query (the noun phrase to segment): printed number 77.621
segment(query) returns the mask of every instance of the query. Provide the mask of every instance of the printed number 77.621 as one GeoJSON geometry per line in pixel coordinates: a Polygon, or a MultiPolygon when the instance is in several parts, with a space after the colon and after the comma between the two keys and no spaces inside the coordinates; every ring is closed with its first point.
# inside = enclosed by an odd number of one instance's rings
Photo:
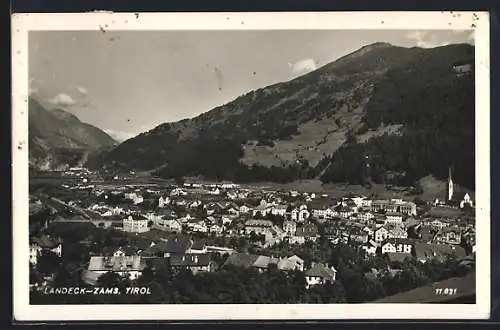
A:
{"type": "Polygon", "coordinates": [[[435,290],[435,294],[438,295],[455,295],[457,292],[457,288],[436,288],[435,290]]]}

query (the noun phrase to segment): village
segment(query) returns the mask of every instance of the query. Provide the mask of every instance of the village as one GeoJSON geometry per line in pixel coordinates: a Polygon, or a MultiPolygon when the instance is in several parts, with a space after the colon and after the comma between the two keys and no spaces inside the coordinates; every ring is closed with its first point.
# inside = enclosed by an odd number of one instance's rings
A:
{"type": "Polygon", "coordinates": [[[228,182],[208,184],[192,182],[179,182],[168,185],[131,184],[114,179],[111,183],[94,183],[88,170],[76,169],[63,174],[79,178],[55,188],[50,192],[34,193],[30,196],[30,285],[32,292],[39,292],[56,284],[62,264],[66,265],[65,273],[78,275],[76,282],[90,287],[103,285],[103,279],[111,275],[132,282],[140,280],[145,274],[166,265],[172,271],[190,271],[193,275],[217,272],[230,267],[256,270],[260,273],[277,270],[285,273],[300,272],[306,290],[317,288],[343,280],[334,257],[320,257],[339,246],[348,246],[367,260],[385,260],[378,268],[374,266],[365,272],[376,278],[388,273],[393,277],[402,272],[404,262],[410,261],[420,264],[445,263],[452,259],[463,265],[473,264],[475,252],[474,202],[470,195],[455,192],[450,172],[447,193],[441,200],[382,199],[375,196],[365,196],[349,193],[341,197],[333,197],[321,193],[251,188],[228,182]],[[306,251],[329,250],[311,254],[306,251]]]}

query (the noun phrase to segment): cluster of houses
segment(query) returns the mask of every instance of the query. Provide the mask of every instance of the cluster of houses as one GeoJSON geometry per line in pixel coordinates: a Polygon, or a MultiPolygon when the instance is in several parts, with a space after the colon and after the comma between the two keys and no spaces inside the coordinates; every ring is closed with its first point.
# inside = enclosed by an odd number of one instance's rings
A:
{"type": "MultiPolygon", "coordinates": [[[[100,275],[111,271],[132,279],[138,278],[146,267],[154,268],[165,264],[174,269],[190,269],[193,273],[216,270],[211,254],[230,254],[225,265],[236,265],[263,270],[274,264],[281,271],[301,270],[305,272],[307,287],[336,280],[336,270],[332,265],[314,264],[308,269],[304,269],[304,261],[297,256],[282,258],[237,252],[230,248],[222,246],[207,246],[201,241],[189,238],[192,233],[215,237],[253,238],[262,247],[270,247],[279,243],[298,245],[316,241],[323,236],[334,244],[343,243],[357,244],[369,255],[381,254],[399,262],[411,256],[422,262],[435,258],[444,260],[451,255],[458,258],[465,256],[464,241],[475,247],[474,225],[460,226],[447,219],[437,218],[425,218],[417,214],[417,206],[414,202],[397,199],[380,200],[352,194],[334,200],[325,195],[291,192],[268,192],[259,190],[243,189],[230,183],[216,185],[187,184],[167,190],[138,187],[126,187],[122,189],[93,189],[91,193],[101,201],[85,205],[75,200],[73,204],[93,214],[91,222],[97,226],[110,224],[116,229],[139,235],[154,230],[165,231],[172,237],[155,243],[150,241],[142,246],[129,246],[91,256],[84,276],[86,282],[95,284],[100,275]],[[114,195],[129,201],[121,205],[107,203],[114,195]]],[[[30,263],[35,264],[42,250],[50,250],[61,256],[61,242],[45,238],[32,239],[30,246],[30,263]]]]}
{"type": "Polygon", "coordinates": [[[244,253],[234,253],[228,257],[224,265],[230,265],[247,268],[253,268],[261,272],[268,270],[272,266],[281,271],[287,272],[296,271],[296,270],[304,272],[304,275],[307,289],[315,285],[320,285],[328,283],[333,283],[337,277],[337,271],[333,265],[331,266],[321,263],[312,263],[309,269],[305,269],[304,260],[296,255],[288,257],[280,257],[268,256],[244,253]]]}

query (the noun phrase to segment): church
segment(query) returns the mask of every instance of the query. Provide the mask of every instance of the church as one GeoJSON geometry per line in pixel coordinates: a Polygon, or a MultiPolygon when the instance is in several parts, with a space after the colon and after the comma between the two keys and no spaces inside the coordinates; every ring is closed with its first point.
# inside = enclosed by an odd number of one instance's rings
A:
{"type": "Polygon", "coordinates": [[[445,202],[440,202],[437,198],[434,204],[438,206],[438,204],[451,206],[458,207],[462,209],[467,206],[473,208],[474,208],[474,203],[473,199],[469,193],[465,191],[456,191],[454,183],[452,177],[452,172],[450,167],[449,169],[446,193],[445,202]]]}

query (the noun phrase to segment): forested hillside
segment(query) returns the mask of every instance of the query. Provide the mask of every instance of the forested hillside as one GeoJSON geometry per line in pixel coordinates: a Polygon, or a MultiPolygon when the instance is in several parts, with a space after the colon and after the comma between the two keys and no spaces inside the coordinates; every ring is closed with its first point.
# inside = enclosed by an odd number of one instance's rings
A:
{"type": "Polygon", "coordinates": [[[250,92],[225,105],[218,107],[195,118],[162,125],[125,142],[110,152],[102,154],[88,164],[103,169],[150,171],[154,174],[167,178],[200,175],[210,179],[224,179],[243,182],[256,181],[290,182],[298,179],[319,178],[324,182],[340,182],[363,183],[391,181],[408,185],[429,174],[442,179],[452,166],[456,183],[474,188],[474,131],[474,47],[466,44],[444,46],[431,49],[396,47],[382,42],[368,46],[296,79],[250,92]],[[470,72],[458,73],[455,69],[455,64],[472,64],[470,72]]]}

